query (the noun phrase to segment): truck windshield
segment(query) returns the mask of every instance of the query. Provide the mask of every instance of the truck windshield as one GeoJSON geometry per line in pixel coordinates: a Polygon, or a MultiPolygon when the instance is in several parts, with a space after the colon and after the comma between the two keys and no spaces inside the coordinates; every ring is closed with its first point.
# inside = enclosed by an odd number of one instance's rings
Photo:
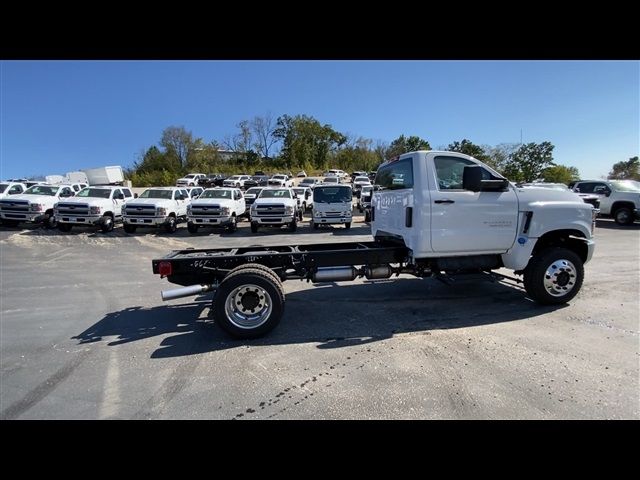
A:
{"type": "Polygon", "coordinates": [[[189,179],[195,178],[195,174],[189,174],[184,177],[184,178],[189,179]]]}
{"type": "Polygon", "coordinates": [[[627,192],[640,192],[640,188],[637,183],[631,180],[623,180],[619,181],[610,181],[616,191],[627,192]]]}
{"type": "Polygon", "coordinates": [[[2,193],[7,189],[9,185],[7,184],[0,184],[0,193],[2,193]]]}
{"type": "Polygon", "coordinates": [[[76,196],[79,197],[84,197],[101,198],[108,199],[112,191],[108,189],[86,188],[79,192],[76,196]]]}
{"type": "Polygon", "coordinates": [[[262,188],[257,188],[253,187],[255,188],[249,188],[245,193],[245,195],[254,195],[258,196],[262,190],[262,188]]]}
{"type": "Polygon", "coordinates": [[[291,196],[291,192],[288,190],[283,189],[281,190],[272,189],[270,190],[266,189],[261,192],[259,198],[292,198],[291,196]]]}
{"type": "Polygon", "coordinates": [[[361,182],[370,183],[370,179],[367,177],[361,176],[359,176],[355,178],[354,182],[361,182]]]}
{"type": "Polygon", "coordinates": [[[138,198],[161,199],[166,199],[171,200],[173,191],[169,190],[149,189],[143,192],[138,198]]]}
{"type": "Polygon", "coordinates": [[[228,180],[239,180],[241,177],[237,175],[233,176],[232,176],[227,179],[228,180]]]}
{"type": "Polygon", "coordinates": [[[303,196],[305,193],[305,189],[303,188],[295,188],[293,189],[296,194],[299,195],[303,196]]]}
{"type": "Polygon", "coordinates": [[[54,196],[60,188],[56,186],[35,185],[28,189],[23,193],[27,194],[36,195],[41,195],[54,196]]]}
{"type": "Polygon", "coordinates": [[[231,199],[231,190],[205,190],[199,198],[201,199],[205,198],[222,199],[231,199]]]}
{"type": "Polygon", "coordinates": [[[314,191],[314,202],[321,203],[331,203],[350,202],[352,197],[351,190],[350,188],[334,187],[316,187],[314,191]]]}

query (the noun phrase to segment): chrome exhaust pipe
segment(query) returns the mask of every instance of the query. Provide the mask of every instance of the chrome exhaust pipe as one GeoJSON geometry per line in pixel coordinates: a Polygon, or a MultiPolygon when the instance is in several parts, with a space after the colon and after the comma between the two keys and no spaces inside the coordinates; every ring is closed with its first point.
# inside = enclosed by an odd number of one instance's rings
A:
{"type": "Polygon", "coordinates": [[[184,297],[192,296],[196,295],[210,291],[214,289],[214,285],[194,285],[170,290],[161,291],[161,297],[163,301],[166,301],[184,297]]]}

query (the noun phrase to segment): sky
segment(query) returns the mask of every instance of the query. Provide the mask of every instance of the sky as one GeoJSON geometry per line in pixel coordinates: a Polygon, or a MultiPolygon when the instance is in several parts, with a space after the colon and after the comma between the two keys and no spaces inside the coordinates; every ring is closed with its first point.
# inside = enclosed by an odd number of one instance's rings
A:
{"type": "Polygon", "coordinates": [[[159,142],[164,127],[182,126],[207,142],[235,133],[237,122],[270,112],[273,116],[307,114],[341,132],[389,142],[401,135],[419,135],[435,149],[466,138],[477,144],[523,143],[549,141],[555,145],[554,162],[578,168],[583,179],[606,176],[613,164],[640,154],[640,62],[634,61],[0,61],[0,179],[55,174],[108,165],[132,166],[143,151],[159,142]]]}

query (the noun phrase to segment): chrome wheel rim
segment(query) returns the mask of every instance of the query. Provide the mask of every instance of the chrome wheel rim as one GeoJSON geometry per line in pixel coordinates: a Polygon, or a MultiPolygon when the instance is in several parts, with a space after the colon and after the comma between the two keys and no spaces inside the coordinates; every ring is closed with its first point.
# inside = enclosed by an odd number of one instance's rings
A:
{"type": "Polygon", "coordinates": [[[231,323],[239,328],[246,329],[254,329],[265,323],[271,315],[273,304],[272,300],[268,292],[262,287],[252,284],[248,284],[235,288],[227,297],[225,303],[225,311],[227,318],[231,323]]]}
{"type": "Polygon", "coordinates": [[[577,272],[575,266],[569,261],[565,259],[558,259],[548,266],[545,272],[544,279],[544,288],[549,294],[555,297],[561,297],[566,295],[572,291],[575,286],[577,278],[577,272]]]}

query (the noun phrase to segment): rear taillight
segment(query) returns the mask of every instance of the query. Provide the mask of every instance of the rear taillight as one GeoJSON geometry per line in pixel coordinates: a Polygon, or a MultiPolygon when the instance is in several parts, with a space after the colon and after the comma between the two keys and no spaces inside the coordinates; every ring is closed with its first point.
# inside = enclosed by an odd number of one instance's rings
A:
{"type": "Polygon", "coordinates": [[[171,262],[165,261],[163,261],[158,264],[158,270],[160,275],[164,276],[168,276],[172,274],[172,266],[171,262]]]}

